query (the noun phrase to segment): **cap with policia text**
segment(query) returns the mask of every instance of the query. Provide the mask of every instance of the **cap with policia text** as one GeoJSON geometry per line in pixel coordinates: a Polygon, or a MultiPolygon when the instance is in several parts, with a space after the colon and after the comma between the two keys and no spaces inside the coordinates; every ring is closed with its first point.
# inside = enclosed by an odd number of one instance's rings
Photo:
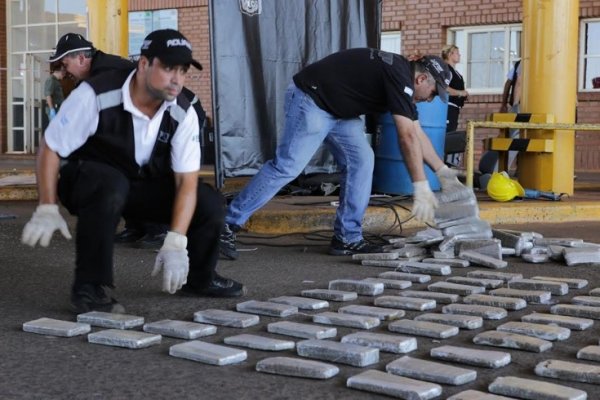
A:
{"type": "Polygon", "coordinates": [[[55,53],[51,55],[48,61],[50,62],[54,62],[59,60],[69,53],[94,49],[92,42],[86,40],[82,35],[73,33],[67,33],[60,38],[57,44],[55,53]]]}
{"type": "Polygon", "coordinates": [[[192,48],[190,42],[178,31],[170,29],[164,29],[151,32],[144,40],[141,49],[141,55],[148,57],[157,57],[163,63],[170,66],[181,65],[192,65],[202,71],[202,65],[192,57],[192,48]]]}
{"type": "Polygon", "coordinates": [[[451,73],[448,66],[440,57],[431,55],[426,55],[418,60],[433,77],[436,82],[437,93],[442,101],[446,104],[448,101],[448,94],[447,89],[452,77],[451,73]]]}

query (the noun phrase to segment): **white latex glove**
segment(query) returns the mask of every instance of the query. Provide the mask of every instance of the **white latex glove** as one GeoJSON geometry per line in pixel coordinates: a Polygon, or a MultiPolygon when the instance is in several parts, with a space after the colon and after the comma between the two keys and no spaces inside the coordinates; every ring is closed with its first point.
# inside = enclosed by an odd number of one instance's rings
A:
{"type": "Polygon", "coordinates": [[[449,168],[446,164],[436,171],[436,174],[441,184],[442,192],[447,193],[465,190],[465,186],[458,180],[458,170],[449,168]]]}
{"type": "Polygon", "coordinates": [[[22,234],[22,243],[34,247],[38,241],[42,247],[48,247],[54,231],[59,230],[66,239],[71,239],[71,235],[68,229],[66,222],[59,212],[58,205],[54,204],[39,204],[31,218],[24,228],[22,234]]]}
{"type": "Polygon", "coordinates": [[[189,261],[187,249],[187,237],[181,234],[169,230],[165,238],[162,246],[156,258],[155,264],[151,276],[155,276],[163,269],[163,285],[162,290],[167,292],[173,294],[183,286],[187,281],[187,277],[189,269],[189,261]]]}
{"type": "Polygon", "coordinates": [[[438,202],[429,185],[428,180],[413,182],[413,190],[414,188],[412,214],[416,219],[426,223],[433,221],[435,210],[438,206],[438,202]]]}

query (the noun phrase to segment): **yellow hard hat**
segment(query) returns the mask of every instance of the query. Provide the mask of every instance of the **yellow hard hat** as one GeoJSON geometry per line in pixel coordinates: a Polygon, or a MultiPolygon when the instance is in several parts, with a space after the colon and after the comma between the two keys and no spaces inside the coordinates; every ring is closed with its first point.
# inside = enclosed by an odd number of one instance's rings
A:
{"type": "Polygon", "coordinates": [[[510,179],[507,173],[503,171],[502,173],[494,172],[487,185],[487,192],[490,197],[496,201],[504,202],[513,200],[516,197],[525,197],[525,191],[521,185],[516,180],[510,179]]]}

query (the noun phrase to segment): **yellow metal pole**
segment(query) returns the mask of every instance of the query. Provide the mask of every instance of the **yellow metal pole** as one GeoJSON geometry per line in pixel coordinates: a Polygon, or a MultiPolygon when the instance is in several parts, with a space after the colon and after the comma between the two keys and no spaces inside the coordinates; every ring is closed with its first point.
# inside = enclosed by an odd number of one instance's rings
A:
{"type": "MultiPolygon", "coordinates": [[[[577,64],[579,0],[523,0],[523,61],[521,110],[528,113],[547,113],[554,114],[556,123],[574,123],[577,91],[577,64]]],[[[554,149],[553,153],[519,153],[518,178],[523,187],[573,195],[574,159],[574,132],[561,130],[549,131],[534,130],[528,132],[528,137],[534,139],[554,139],[554,149]]]]}
{"type": "Polygon", "coordinates": [[[128,53],[128,4],[127,0],[87,0],[89,20],[89,25],[90,39],[96,48],[108,53],[127,57],[128,53]]]}

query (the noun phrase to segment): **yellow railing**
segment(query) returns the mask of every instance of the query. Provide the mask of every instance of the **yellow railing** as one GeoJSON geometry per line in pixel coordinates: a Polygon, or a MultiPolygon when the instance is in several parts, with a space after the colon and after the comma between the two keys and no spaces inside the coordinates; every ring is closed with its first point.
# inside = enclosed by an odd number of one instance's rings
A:
{"type": "MultiPolygon", "coordinates": [[[[466,186],[473,188],[474,162],[474,142],[475,128],[519,129],[557,130],[590,131],[600,131],[600,124],[577,124],[555,123],[538,123],[514,122],[472,121],[468,120],[466,130],[466,147],[465,151],[466,167],[466,186]]],[[[533,140],[553,140],[551,139],[530,139],[533,140]]]]}

